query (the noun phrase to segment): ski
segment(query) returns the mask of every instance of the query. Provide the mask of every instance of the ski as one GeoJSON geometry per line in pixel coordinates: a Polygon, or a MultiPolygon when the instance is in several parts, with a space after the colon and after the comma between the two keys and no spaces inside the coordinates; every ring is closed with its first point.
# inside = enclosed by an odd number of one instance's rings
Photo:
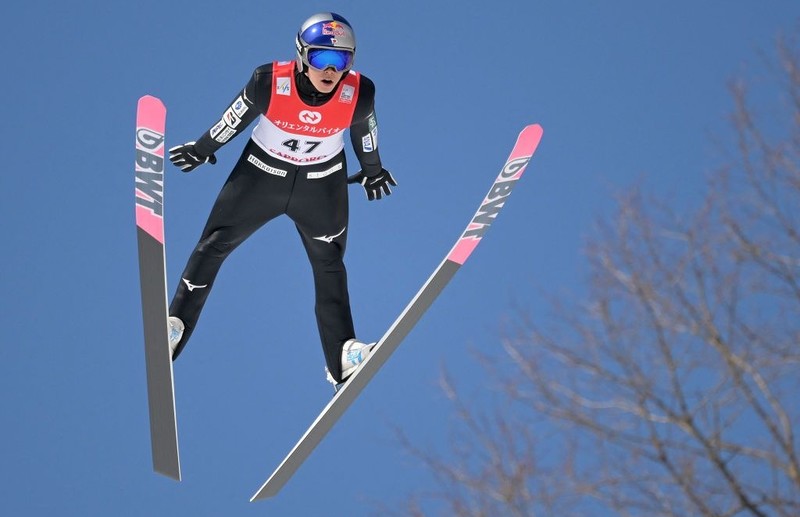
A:
{"type": "Polygon", "coordinates": [[[148,95],[140,98],[137,105],[135,177],[135,203],[144,334],[152,457],[154,471],[177,480],[181,478],[178,446],[172,363],[168,344],[166,263],[165,259],[163,209],[164,163],[166,110],[160,99],[148,95]]]}
{"type": "Polygon", "coordinates": [[[252,497],[251,502],[275,496],[312,452],[387,360],[475,249],[505,203],[506,199],[522,175],[541,139],[543,130],[539,124],[533,124],[526,127],[522,130],[510,155],[478,210],[451,250],[396,320],[378,342],[370,355],[338,391],[275,471],[252,497]]]}

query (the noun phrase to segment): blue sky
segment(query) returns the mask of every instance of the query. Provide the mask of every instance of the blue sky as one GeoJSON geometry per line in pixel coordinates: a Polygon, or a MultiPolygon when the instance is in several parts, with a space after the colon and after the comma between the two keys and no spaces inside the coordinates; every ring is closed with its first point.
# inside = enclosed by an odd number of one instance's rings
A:
{"type": "MultiPolygon", "coordinates": [[[[391,7],[377,2],[160,2],[17,2],[4,8],[2,107],[2,213],[6,254],[0,285],[0,409],[3,415],[0,478],[4,514],[13,515],[372,515],[431,483],[429,474],[399,445],[392,428],[401,427],[418,445],[445,451],[453,415],[436,382],[444,366],[466,393],[482,393],[488,382],[469,351],[495,352],[499,329],[516,303],[545,318],[545,293],[581,293],[586,272],[581,249],[596,216],[610,212],[615,192],[636,182],[687,207],[700,196],[706,175],[726,159],[712,141],[727,134],[726,117],[732,108],[725,82],[758,61],[758,50],[772,50],[777,33],[798,26],[800,4],[791,1],[621,2],[403,2],[391,7]],[[248,500],[330,398],[314,321],[312,279],[302,246],[289,219],[275,220],[243,245],[226,263],[191,343],[174,367],[184,480],[178,484],[151,471],[133,204],[134,119],[137,98],[149,92],[166,102],[168,146],[194,139],[215,122],[256,66],[277,59],[292,59],[296,27],[315,11],[338,11],[353,23],[358,39],[356,67],[376,82],[381,155],[400,184],[388,200],[372,204],[353,188],[347,261],[356,327],[362,340],[378,339],[445,255],[481,201],[523,126],[538,121],[546,130],[540,148],[499,219],[476,252],[374,381],[277,498],[253,505],[248,500]]],[[[241,136],[218,152],[219,163],[186,175],[170,166],[166,181],[166,223],[168,272],[172,291],[215,197],[246,141],[241,136]]]]}

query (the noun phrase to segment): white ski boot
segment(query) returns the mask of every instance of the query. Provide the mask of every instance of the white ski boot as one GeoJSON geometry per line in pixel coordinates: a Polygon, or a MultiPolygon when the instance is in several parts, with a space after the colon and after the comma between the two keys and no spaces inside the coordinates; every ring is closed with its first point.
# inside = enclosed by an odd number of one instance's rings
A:
{"type": "Polygon", "coordinates": [[[326,366],[326,374],[327,380],[337,388],[346,381],[348,377],[354,373],[360,364],[364,362],[370,354],[376,343],[365,344],[355,339],[347,340],[343,347],[341,360],[342,364],[342,383],[338,383],[332,376],[326,366]]]}
{"type": "Polygon", "coordinates": [[[173,357],[177,346],[181,339],[185,329],[184,324],[181,319],[173,316],[168,317],[168,335],[171,357],[173,357]]]}

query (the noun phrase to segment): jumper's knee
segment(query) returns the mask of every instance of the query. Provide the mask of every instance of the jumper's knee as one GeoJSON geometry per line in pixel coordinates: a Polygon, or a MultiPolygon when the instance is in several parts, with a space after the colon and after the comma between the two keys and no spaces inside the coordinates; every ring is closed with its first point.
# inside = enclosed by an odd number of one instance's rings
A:
{"type": "Polygon", "coordinates": [[[199,242],[197,247],[197,251],[204,254],[222,258],[226,257],[238,246],[239,242],[232,240],[223,229],[218,229],[213,231],[199,242]]]}

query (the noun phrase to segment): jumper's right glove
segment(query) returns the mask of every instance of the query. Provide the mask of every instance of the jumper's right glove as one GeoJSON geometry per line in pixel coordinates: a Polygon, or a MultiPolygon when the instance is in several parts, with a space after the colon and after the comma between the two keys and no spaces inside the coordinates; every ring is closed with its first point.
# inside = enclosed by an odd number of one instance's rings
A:
{"type": "Polygon", "coordinates": [[[381,169],[381,172],[373,176],[366,176],[360,171],[356,174],[348,178],[348,183],[359,183],[364,187],[369,201],[377,199],[381,199],[384,194],[387,196],[391,194],[390,186],[398,186],[390,172],[385,169],[381,169]]]}
{"type": "Polygon", "coordinates": [[[197,153],[195,146],[195,142],[191,141],[181,145],[173,147],[169,151],[169,158],[172,163],[186,173],[190,172],[203,163],[207,163],[216,164],[216,158],[214,154],[204,157],[197,153]]]}

